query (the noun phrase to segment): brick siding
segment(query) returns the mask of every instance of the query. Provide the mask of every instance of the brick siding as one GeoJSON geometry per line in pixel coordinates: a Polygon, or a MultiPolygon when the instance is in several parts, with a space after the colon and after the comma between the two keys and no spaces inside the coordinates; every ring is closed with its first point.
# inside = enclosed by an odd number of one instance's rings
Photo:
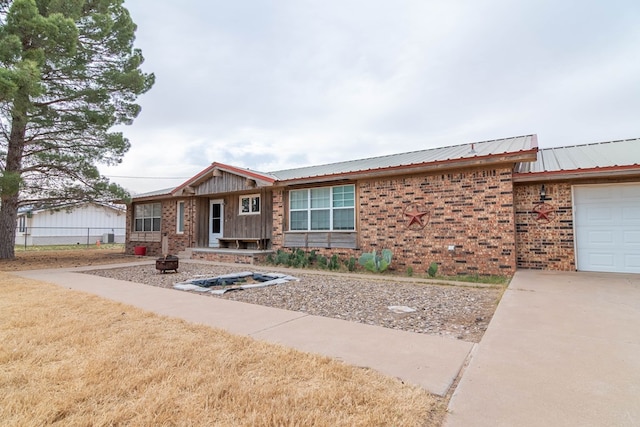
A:
{"type": "Polygon", "coordinates": [[[515,250],[513,212],[512,178],[510,169],[489,169],[485,170],[464,170],[434,175],[362,182],[359,189],[360,242],[364,251],[388,248],[394,252],[395,268],[402,271],[411,266],[415,272],[425,272],[431,262],[439,263],[439,273],[447,275],[478,274],[483,275],[512,275],[515,271],[515,250]],[[428,224],[422,229],[408,227],[410,219],[404,215],[406,206],[414,203],[422,206],[429,214],[428,224]],[[450,245],[456,248],[452,251],[447,250],[450,245]]]}
{"type": "Polygon", "coordinates": [[[273,223],[271,243],[271,247],[275,249],[283,247],[284,240],[284,236],[283,232],[285,228],[285,215],[287,211],[285,205],[284,190],[274,190],[272,194],[273,200],[273,223]]]}
{"type": "MultiPolygon", "coordinates": [[[[321,249],[318,253],[327,256],[338,253],[343,260],[353,256],[358,257],[365,251],[388,249],[393,251],[392,268],[403,272],[410,266],[414,272],[424,273],[431,262],[438,262],[440,274],[453,275],[473,274],[486,275],[512,275],[515,271],[515,228],[513,211],[512,173],[509,167],[494,169],[462,170],[439,174],[361,181],[356,183],[359,244],[360,249],[321,249]],[[409,227],[409,218],[403,213],[410,204],[416,204],[429,213],[427,225],[423,228],[409,227]],[[447,250],[449,245],[456,246],[454,251],[447,250]]],[[[274,192],[274,216],[273,243],[274,249],[282,247],[285,209],[282,192],[274,192]]]]}
{"type": "MultiPolygon", "coordinates": [[[[392,249],[393,253],[392,269],[404,273],[410,266],[415,273],[425,273],[431,262],[438,262],[440,274],[451,275],[473,274],[484,275],[513,275],[516,268],[524,268],[569,271],[576,270],[575,259],[572,200],[572,181],[556,182],[545,182],[546,198],[544,202],[553,207],[553,219],[546,224],[533,210],[540,202],[541,183],[513,183],[511,164],[503,167],[479,169],[464,169],[443,173],[356,181],[356,205],[357,249],[306,248],[328,258],[335,254],[342,262],[372,250],[392,249]],[[425,227],[410,226],[405,211],[411,204],[428,213],[423,218],[427,222],[425,227]],[[453,251],[448,250],[449,245],[456,247],[453,251]]],[[[186,198],[185,203],[185,229],[183,234],[176,234],[177,199],[162,200],[161,230],[157,235],[157,241],[131,241],[134,205],[127,209],[126,253],[133,254],[135,246],[146,246],[148,256],[160,256],[162,251],[161,236],[166,234],[169,240],[169,254],[176,254],[187,248],[195,247],[198,233],[207,233],[206,229],[198,230],[198,215],[208,216],[208,211],[196,213],[197,198],[186,198]]],[[[284,231],[287,227],[287,189],[273,189],[273,222],[271,246],[274,251],[284,246],[284,231]]],[[[202,252],[194,253],[194,257],[214,261],[245,263],[257,262],[258,258],[244,255],[202,252]]],[[[637,182],[637,177],[623,180],[580,180],[581,184],[624,182],[637,182]]]]}
{"type": "Polygon", "coordinates": [[[571,271],[575,270],[575,256],[573,222],[572,191],[570,183],[545,183],[546,198],[544,202],[552,206],[554,210],[550,222],[546,223],[537,219],[539,215],[533,211],[534,207],[541,203],[540,192],[542,183],[534,184],[517,184],[514,189],[516,228],[517,266],[519,268],[571,271]]]}
{"type": "MultiPolygon", "coordinates": [[[[162,212],[161,221],[161,230],[158,234],[160,239],[165,235],[169,240],[168,250],[170,254],[174,255],[183,250],[192,246],[194,232],[193,227],[195,215],[195,203],[191,200],[172,199],[161,201],[162,212]],[[184,201],[185,205],[185,216],[184,233],[177,234],[177,205],[178,201],[184,201]]],[[[134,204],[127,209],[127,235],[125,249],[125,253],[130,254],[134,254],[134,247],[139,246],[146,246],[146,255],[151,256],[162,256],[162,241],[139,241],[131,240],[131,235],[133,227],[133,222],[134,204]]],[[[144,201],[139,204],[145,204],[144,201]]]]}

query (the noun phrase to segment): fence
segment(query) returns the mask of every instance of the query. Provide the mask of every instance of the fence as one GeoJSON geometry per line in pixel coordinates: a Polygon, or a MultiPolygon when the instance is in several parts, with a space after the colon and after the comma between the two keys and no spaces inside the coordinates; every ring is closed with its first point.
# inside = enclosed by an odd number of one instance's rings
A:
{"type": "Polygon", "coordinates": [[[16,245],[27,247],[32,246],[61,245],[94,245],[97,243],[117,243],[121,244],[125,243],[126,228],[82,227],[16,227],[16,245]]]}

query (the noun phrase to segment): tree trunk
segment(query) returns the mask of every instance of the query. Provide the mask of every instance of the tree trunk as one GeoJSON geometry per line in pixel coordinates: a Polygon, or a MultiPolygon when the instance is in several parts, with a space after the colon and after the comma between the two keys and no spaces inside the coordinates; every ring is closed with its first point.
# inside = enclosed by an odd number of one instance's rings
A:
{"type": "Polygon", "coordinates": [[[11,259],[15,258],[15,248],[16,228],[18,205],[18,195],[2,198],[2,204],[0,207],[0,259],[11,259]]]}
{"type": "Polygon", "coordinates": [[[7,155],[4,173],[4,185],[1,189],[0,224],[0,259],[15,259],[15,246],[17,219],[19,200],[20,177],[22,173],[22,158],[24,150],[27,121],[27,113],[29,102],[28,95],[20,94],[15,98],[12,113],[12,121],[11,132],[9,137],[7,155]]]}

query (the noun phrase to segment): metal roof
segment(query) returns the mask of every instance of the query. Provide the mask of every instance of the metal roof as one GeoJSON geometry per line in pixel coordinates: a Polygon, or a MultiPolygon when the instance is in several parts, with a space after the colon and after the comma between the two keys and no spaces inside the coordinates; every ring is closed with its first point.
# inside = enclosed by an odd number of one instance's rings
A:
{"type": "Polygon", "coordinates": [[[333,177],[348,174],[365,174],[371,172],[399,169],[424,168],[445,163],[451,163],[477,160],[482,161],[503,155],[512,155],[522,153],[535,155],[537,148],[537,138],[535,134],[515,137],[470,143],[410,152],[321,165],[297,168],[266,173],[236,167],[219,163],[214,163],[204,170],[178,187],[134,195],[132,199],[140,199],[164,196],[170,196],[177,193],[179,189],[197,182],[206,177],[209,172],[217,168],[242,175],[261,179],[266,182],[281,181],[310,180],[323,177],[333,177]]]}
{"type": "Polygon", "coordinates": [[[536,134],[516,137],[471,143],[465,144],[390,155],[342,162],[277,171],[269,173],[280,181],[285,181],[316,177],[381,170],[391,168],[419,166],[442,162],[463,160],[488,157],[507,154],[514,154],[537,149],[537,141],[536,134]]]}
{"type": "Polygon", "coordinates": [[[640,167],[640,139],[622,140],[543,149],[538,150],[538,159],[534,162],[524,162],[516,164],[515,174],[556,173],[561,172],[591,171],[599,169],[612,168],[626,168],[636,166],[640,167]]]}
{"type": "Polygon", "coordinates": [[[137,199],[150,197],[163,196],[169,196],[174,189],[176,187],[171,188],[158,190],[144,193],[136,194],[132,195],[132,199],[137,199]]]}
{"type": "Polygon", "coordinates": [[[82,202],[64,203],[54,205],[36,206],[20,206],[18,209],[18,213],[19,215],[27,213],[36,213],[45,212],[51,210],[57,210],[70,209],[80,207],[89,204],[93,204],[118,211],[124,212],[126,209],[123,204],[119,203],[106,203],[95,201],[86,201],[88,202],[80,201],[82,202]]]}

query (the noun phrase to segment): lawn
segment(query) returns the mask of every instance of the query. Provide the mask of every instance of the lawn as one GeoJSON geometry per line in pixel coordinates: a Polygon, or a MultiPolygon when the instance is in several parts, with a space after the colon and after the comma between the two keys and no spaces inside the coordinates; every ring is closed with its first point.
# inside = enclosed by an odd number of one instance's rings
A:
{"type": "Polygon", "coordinates": [[[417,388],[369,370],[348,366],[333,360],[229,334],[223,331],[156,315],[128,306],[48,284],[24,279],[0,271],[0,421],[3,426],[53,425],[137,425],[303,426],[440,426],[445,413],[446,401],[417,388]]]}

